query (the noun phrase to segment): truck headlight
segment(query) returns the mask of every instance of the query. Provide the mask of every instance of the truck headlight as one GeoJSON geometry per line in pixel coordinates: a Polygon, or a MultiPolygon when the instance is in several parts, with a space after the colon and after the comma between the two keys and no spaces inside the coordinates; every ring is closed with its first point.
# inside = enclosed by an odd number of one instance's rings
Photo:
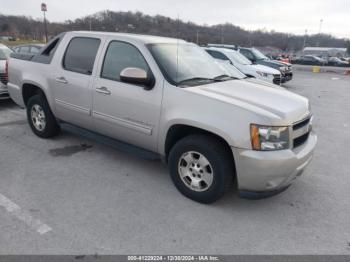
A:
{"type": "Polygon", "coordinates": [[[279,70],[285,72],[283,71],[287,71],[288,68],[286,67],[279,67],[279,70]]]}
{"type": "Polygon", "coordinates": [[[264,73],[266,72],[256,71],[256,73],[262,77],[268,78],[268,77],[272,76],[272,74],[264,73]]]}
{"type": "Polygon", "coordinates": [[[289,148],[289,126],[266,126],[251,124],[250,128],[251,136],[251,142],[253,150],[266,151],[281,150],[289,148]]]}

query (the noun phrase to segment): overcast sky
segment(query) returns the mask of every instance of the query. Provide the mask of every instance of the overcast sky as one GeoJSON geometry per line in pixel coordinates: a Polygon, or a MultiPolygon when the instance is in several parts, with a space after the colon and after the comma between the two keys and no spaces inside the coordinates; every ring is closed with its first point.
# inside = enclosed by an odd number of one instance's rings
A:
{"type": "Polygon", "coordinates": [[[207,24],[211,25],[221,23],[229,22],[249,30],[258,29],[264,29],[299,34],[303,34],[307,28],[309,34],[314,34],[319,32],[320,20],[323,19],[322,32],[332,34],[338,37],[345,37],[350,38],[350,0],[344,0],[234,0],[115,0],[0,0],[0,13],[5,14],[32,16],[34,18],[41,18],[40,6],[41,2],[46,1],[48,7],[47,18],[51,21],[62,21],[82,17],[102,10],[125,11],[140,11],[146,14],[154,15],[159,14],[175,18],[179,15],[181,20],[192,21],[199,24],[207,24]]]}

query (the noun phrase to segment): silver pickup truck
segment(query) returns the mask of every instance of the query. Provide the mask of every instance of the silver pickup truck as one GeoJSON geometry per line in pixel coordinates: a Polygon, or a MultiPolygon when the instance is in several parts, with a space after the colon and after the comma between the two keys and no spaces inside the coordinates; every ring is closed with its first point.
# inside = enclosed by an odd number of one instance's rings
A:
{"type": "Polygon", "coordinates": [[[32,56],[12,54],[9,63],[9,80],[8,87],[11,98],[22,107],[26,107],[29,124],[34,133],[40,137],[47,138],[58,134],[62,123],[73,125],[158,154],[168,164],[172,180],[182,194],[198,202],[209,203],[216,201],[235,183],[241,197],[260,198],[276,194],[289,187],[295,178],[300,175],[311,159],[317,140],[312,130],[312,116],[308,100],[277,86],[265,85],[253,79],[246,78],[241,74],[236,77],[230,75],[203,50],[194,44],[176,39],[129,34],[97,32],[68,32],[55,37],[39,54],[32,56]]]}

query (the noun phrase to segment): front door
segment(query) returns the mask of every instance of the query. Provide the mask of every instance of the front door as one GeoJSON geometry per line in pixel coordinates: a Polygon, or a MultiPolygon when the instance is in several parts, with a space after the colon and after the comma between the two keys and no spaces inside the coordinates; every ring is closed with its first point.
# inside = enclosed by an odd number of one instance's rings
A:
{"type": "Polygon", "coordinates": [[[153,74],[146,60],[137,47],[129,43],[112,40],[106,48],[104,60],[101,64],[101,72],[94,82],[93,103],[93,119],[94,127],[98,132],[129,143],[154,151],[157,149],[157,141],[158,129],[161,107],[162,89],[163,85],[162,81],[156,81],[154,88],[150,90],[145,90],[143,86],[121,82],[120,79],[120,74],[123,69],[130,67],[139,68],[145,70],[149,74],[153,74]]]}

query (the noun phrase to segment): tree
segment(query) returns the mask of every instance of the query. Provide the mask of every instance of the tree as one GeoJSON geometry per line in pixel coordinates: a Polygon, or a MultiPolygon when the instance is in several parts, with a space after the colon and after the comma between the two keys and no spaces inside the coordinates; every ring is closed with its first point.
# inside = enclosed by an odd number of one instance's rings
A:
{"type": "MultiPolygon", "coordinates": [[[[64,31],[83,30],[110,31],[127,32],[172,37],[177,37],[191,41],[197,42],[197,32],[200,44],[204,45],[208,43],[218,43],[231,44],[243,46],[270,47],[288,52],[301,50],[304,42],[304,36],[265,30],[246,30],[240,27],[230,23],[224,23],[210,26],[206,24],[201,25],[191,22],[184,21],[160,15],[151,16],[138,12],[117,12],[106,10],[94,14],[73,20],[69,20],[59,23],[52,22],[48,24],[48,35],[52,37],[64,31]]],[[[41,39],[44,33],[41,19],[35,19],[25,16],[9,16],[0,14],[0,33],[7,34],[26,39],[33,38],[41,39]]],[[[308,35],[308,45],[313,46],[318,45],[327,47],[346,47],[350,52],[350,39],[340,39],[327,34],[317,35],[308,35]]]]}
{"type": "Polygon", "coordinates": [[[10,25],[7,23],[3,24],[1,27],[1,31],[4,32],[8,32],[10,28],[10,25]]]}

